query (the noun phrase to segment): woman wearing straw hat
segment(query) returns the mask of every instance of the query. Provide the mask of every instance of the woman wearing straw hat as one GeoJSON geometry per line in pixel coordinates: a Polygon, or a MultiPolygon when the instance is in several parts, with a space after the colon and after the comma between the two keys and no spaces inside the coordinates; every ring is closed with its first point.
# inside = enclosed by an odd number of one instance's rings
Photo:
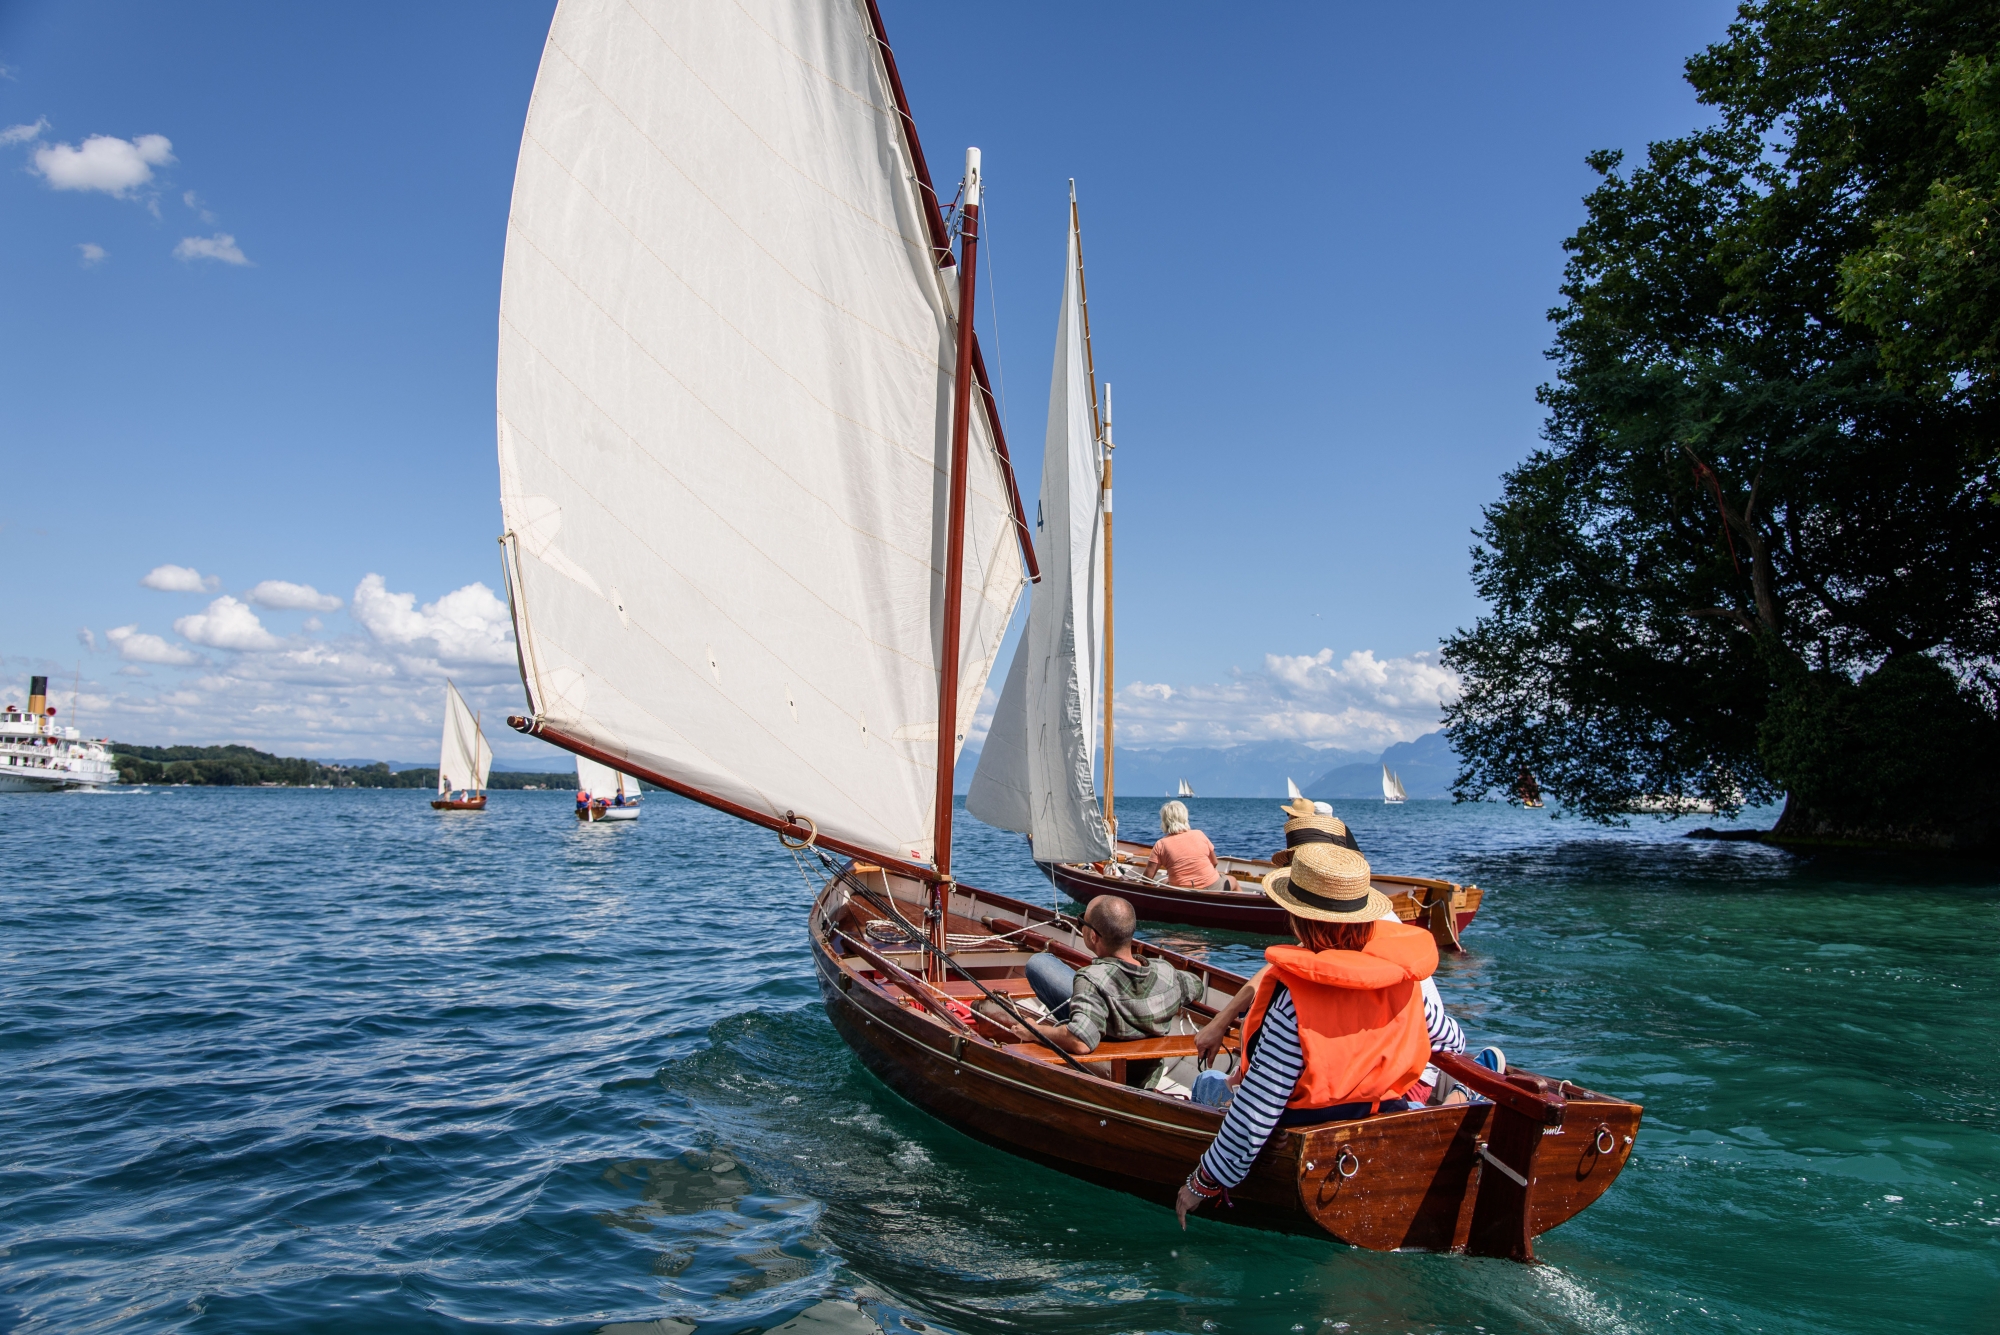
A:
{"type": "Polygon", "coordinates": [[[1180,1191],[1176,1209],[1184,1228],[1187,1212],[1242,1181],[1275,1128],[1356,1119],[1411,1107],[1401,1096],[1424,1072],[1431,1050],[1421,984],[1438,966],[1437,946],[1428,932],[1396,921],[1386,896],[1372,886],[1369,864],[1357,853],[1331,843],[1297,846],[1290,866],[1265,877],[1263,893],[1286,909],[1298,945],[1269,947],[1244,1027],[1244,1059],[1238,1091],[1214,1140],[1180,1191]]]}
{"type": "Polygon", "coordinates": [[[1358,843],[1343,822],[1333,815],[1330,804],[1301,797],[1278,808],[1288,818],[1283,828],[1287,848],[1273,854],[1271,860],[1280,867],[1288,865],[1296,848],[1311,843],[1325,843],[1337,845],[1359,853],[1358,843]]]}

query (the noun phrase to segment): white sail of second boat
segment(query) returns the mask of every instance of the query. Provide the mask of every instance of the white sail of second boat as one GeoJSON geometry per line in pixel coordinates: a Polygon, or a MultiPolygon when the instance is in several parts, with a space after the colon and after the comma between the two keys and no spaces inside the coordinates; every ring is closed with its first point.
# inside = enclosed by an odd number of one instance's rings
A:
{"type": "Polygon", "coordinates": [[[534,726],[769,820],[795,812],[827,835],[902,858],[932,856],[942,665],[956,657],[958,741],[972,718],[1025,580],[1008,486],[981,394],[972,399],[959,643],[943,646],[957,270],[940,264],[896,94],[864,0],[746,0],[722,6],[669,0],[563,0],[551,28],[526,121],[508,226],[501,297],[497,424],[509,593],[534,726]]]}
{"type": "Polygon", "coordinates": [[[1102,455],[1095,433],[1084,339],[1080,240],[1072,213],[1063,297],[1058,322],[1041,480],[1037,551],[1043,578],[1031,595],[1028,626],[1017,646],[967,797],[967,810],[984,822],[1030,835],[1038,862],[1091,862],[1111,857],[1112,844],[1096,791],[1095,764],[1104,622],[1102,455]]]}
{"type": "Polygon", "coordinates": [[[491,750],[473,713],[451,682],[447,681],[437,790],[440,799],[453,792],[481,792],[486,788],[493,758],[491,750]]]}

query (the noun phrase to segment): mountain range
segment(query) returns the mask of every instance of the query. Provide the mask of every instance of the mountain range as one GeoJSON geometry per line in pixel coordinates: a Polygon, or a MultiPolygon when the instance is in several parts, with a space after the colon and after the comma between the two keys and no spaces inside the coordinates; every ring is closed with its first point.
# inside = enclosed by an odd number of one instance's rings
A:
{"type": "MultiPolygon", "coordinates": [[[[1284,742],[1247,743],[1231,746],[1117,750],[1116,786],[1122,797],[1148,794],[1173,795],[1184,778],[1199,797],[1285,797],[1288,777],[1313,799],[1381,797],[1380,767],[1385,764],[1400,776],[1411,799],[1448,797],[1457,762],[1441,730],[1407,743],[1397,743],[1379,753],[1284,742]]],[[[965,793],[978,761],[979,752],[964,750],[955,773],[955,791],[965,793]]]]}

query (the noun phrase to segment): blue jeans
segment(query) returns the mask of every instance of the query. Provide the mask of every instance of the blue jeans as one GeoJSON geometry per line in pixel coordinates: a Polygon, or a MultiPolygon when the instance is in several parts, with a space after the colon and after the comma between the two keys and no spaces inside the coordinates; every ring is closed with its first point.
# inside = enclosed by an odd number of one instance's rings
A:
{"type": "Polygon", "coordinates": [[[1026,965],[1026,976],[1037,998],[1050,1012],[1054,1023],[1061,1024],[1068,1022],[1076,972],[1050,952],[1042,952],[1031,956],[1026,965]]]}

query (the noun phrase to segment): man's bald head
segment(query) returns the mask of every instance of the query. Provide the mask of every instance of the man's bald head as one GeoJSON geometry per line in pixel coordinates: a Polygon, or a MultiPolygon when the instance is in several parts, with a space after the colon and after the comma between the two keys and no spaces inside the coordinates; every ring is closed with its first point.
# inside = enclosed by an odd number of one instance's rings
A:
{"type": "Polygon", "coordinates": [[[1137,918],[1134,908],[1126,899],[1115,895],[1102,895],[1093,899],[1087,907],[1084,917],[1085,924],[1095,932],[1109,951],[1115,952],[1129,944],[1136,932],[1137,918]]]}

